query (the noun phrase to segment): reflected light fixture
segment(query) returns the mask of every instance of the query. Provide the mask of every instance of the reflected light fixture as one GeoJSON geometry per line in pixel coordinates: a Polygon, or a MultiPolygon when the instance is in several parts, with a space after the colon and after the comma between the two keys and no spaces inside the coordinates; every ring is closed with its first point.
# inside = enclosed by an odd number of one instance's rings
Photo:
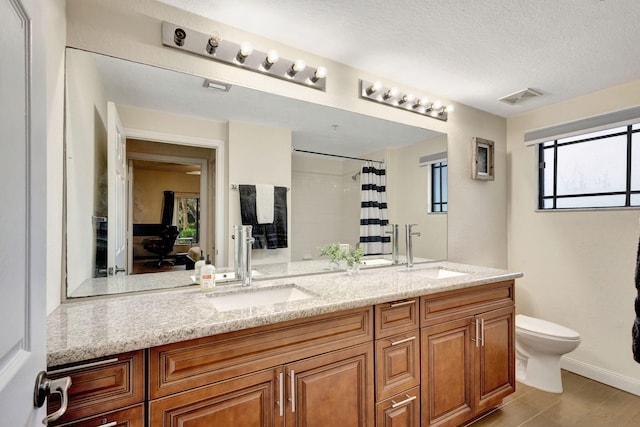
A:
{"type": "Polygon", "coordinates": [[[395,87],[386,88],[381,82],[377,81],[373,83],[365,80],[360,80],[360,98],[365,99],[385,105],[405,110],[444,121],[448,121],[448,114],[453,111],[453,105],[443,106],[440,101],[431,102],[425,97],[416,97],[409,93],[402,93],[395,87]]]}
{"type": "Polygon", "coordinates": [[[302,59],[292,60],[281,58],[276,50],[270,50],[266,52],[254,49],[250,42],[246,41],[239,44],[222,38],[217,32],[205,33],[190,29],[167,22],[162,22],[162,45],[183,51],[247,70],[252,71],[322,91],[326,91],[326,83],[327,69],[322,66],[316,68],[308,66],[302,59]]]}

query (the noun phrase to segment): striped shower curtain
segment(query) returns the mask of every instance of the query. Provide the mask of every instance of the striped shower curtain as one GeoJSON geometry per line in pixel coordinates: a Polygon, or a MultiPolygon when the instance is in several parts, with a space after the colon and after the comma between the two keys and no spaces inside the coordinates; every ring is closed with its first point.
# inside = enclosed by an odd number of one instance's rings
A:
{"type": "Polygon", "coordinates": [[[385,233],[385,229],[388,224],[386,189],[386,168],[383,162],[374,162],[368,161],[363,163],[360,176],[361,192],[360,246],[363,250],[364,255],[383,254],[387,254],[391,253],[391,249],[390,236],[385,233]]]}

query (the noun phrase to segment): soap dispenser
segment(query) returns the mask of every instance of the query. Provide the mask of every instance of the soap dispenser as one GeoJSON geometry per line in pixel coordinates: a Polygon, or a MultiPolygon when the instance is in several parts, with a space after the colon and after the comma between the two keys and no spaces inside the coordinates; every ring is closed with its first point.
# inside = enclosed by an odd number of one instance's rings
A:
{"type": "Polygon", "coordinates": [[[214,290],[215,286],[215,267],[212,265],[209,254],[207,258],[204,266],[201,267],[200,278],[200,284],[202,292],[209,292],[214,290]]]}
{"type": "Polygon", "coordinates": [[[201,249],[199,258],[195,263],[194,267],[195,279],[196,283],[200,284],[201,283],[200,279],[201,269],[205,264],[205,259],[203,253],[201,249]]]}

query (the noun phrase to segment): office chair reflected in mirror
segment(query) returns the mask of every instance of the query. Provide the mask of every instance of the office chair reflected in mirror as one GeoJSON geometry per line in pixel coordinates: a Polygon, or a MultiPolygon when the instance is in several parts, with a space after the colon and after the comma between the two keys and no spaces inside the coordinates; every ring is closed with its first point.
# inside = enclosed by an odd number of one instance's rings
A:
{"type": "Polygon", "coordinates": [[[159,255],[159,259],[156,266],[161,267],[163,263],[172,265],[176,264],[172,260],[165,259],[173,250],[175,242],[179,234],[177,227],[172,225],[163,225],[158,238],[150,239],[144,244],[144,248],[150,252],[159,255]]]}
{"type": "Polygon", "coordinates": [[[162,222],[159,226],[158,237],[149,239],[142,246],[150,252],[158,255],[157,267],[161,267],[163,263],[172,265],[176,262],[165,258],[172,252],[179,233],[177,226],[171,225],[173,220],[174,201],[175,197],[173,191],[164,191],[164,197],[162,217],[162,222]]]}

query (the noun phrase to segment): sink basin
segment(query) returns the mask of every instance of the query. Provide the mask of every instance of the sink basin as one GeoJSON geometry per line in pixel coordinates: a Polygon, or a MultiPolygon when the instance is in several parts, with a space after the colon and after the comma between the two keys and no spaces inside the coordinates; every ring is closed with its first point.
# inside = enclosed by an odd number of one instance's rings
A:
{"type": "Polygon", "coordinates": [[[403,271],[413,272],[414,274],[434,279],[441,279],[468,275],[468,273],[465,273],[449,270],[442,268],[427,268],[425,269],[409,269],[403,271]]]}
{"type": "Polygon", "coordinates": [[[380,266],[391,265],[393,261],[385,259],[381,259],[375,258],[377,259],[364,259],[360,262],[364,265],[369,266],[380,266]]]}
{"type": "Polygon", "coordinates": [[[214,306],[218,311],[226,311],[240,309],[249,307],[264,306],[307,299],[317,297],[315,295],[305,291],[292,284],[287,286],[270,288],[251,291],[244,291],[230,294],[218,295],[214,293],[207,295],[214,306]]]}

